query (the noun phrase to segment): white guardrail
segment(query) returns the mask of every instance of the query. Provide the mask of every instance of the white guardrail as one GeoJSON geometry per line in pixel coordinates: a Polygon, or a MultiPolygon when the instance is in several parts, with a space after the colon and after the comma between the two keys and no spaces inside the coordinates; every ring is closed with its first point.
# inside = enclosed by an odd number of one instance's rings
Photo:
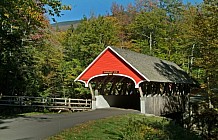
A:
{"type": "Polygon", "coordinates": [[[90,99],[79,99],[65,98],[61,98],[39,97],[21,96],[0,96],[0,106],[31,106],[40,107],[44,107],[52,109],[65,110],[73,110],[71,111],[80,110],[87,110],[91,109],[92,105],[92,100],[90,99]]]}

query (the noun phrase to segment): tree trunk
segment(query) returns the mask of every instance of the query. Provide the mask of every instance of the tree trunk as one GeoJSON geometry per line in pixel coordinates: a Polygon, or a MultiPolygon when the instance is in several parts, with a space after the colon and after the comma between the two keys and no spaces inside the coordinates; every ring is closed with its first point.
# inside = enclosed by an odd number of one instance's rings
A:
{"type": "Polygon", "coordinates": [[[152,55],[152,33],[150,31],[149,42],[150,55],[152,55]]]}

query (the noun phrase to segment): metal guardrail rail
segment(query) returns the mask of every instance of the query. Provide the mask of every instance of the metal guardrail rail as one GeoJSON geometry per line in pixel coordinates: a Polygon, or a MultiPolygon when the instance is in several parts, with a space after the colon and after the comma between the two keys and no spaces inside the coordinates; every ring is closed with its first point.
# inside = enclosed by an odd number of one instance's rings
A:
{"type": "Polygon", "coordinates": [[[39,107],[43,107],[55,110],[69,110],[73,111],[82,110],[91,110],[92,104],[92,103],[91,99],[81,99],[63,98],[57,98],[43,97],[39,97],[21,96],[0,96],[0,106],[26,106],[39,107]]]}

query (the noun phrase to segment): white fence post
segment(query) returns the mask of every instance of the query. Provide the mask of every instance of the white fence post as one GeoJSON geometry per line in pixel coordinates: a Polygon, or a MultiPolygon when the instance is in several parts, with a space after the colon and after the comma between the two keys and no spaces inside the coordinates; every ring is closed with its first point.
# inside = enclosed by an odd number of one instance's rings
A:
{"type": "Polygon", "coordinates": [[[71,105],[71,99],[69,97],[68,102],[68,106],[70,109],[71,105]]]}
{"type": "Polygon", "coordinates": [[[145,106],[145,97],[141,97],[140,100],[140,109],[142,114],[145,114],[146,113],[145,106]]]}
{"type": "Polygon", "coordinates": [[[86,101],[85,106],[87,106],[87,98],[86,101]]]}
{"type": "Polygon", "coordinates": [[[67,98],[64,98],[65,106],[67,105],[67,98]]]}

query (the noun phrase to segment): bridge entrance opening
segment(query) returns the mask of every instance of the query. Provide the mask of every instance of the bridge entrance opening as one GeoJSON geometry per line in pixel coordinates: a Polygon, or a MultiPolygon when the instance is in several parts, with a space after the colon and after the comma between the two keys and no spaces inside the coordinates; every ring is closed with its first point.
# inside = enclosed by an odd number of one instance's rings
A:
{"type": "Polygon", "coordinates": [[[96,108],[103,108],[114,107],[127,109],[131,109],[140,110],[140,96],[139,91],[135,88],[135,84],[130,78],[122,76],[109,75],[107,76],[100,76],[95,78],[90,81],[92,83],[92,87],[94,92],[94,95],[96,99],[96,108]]]}

